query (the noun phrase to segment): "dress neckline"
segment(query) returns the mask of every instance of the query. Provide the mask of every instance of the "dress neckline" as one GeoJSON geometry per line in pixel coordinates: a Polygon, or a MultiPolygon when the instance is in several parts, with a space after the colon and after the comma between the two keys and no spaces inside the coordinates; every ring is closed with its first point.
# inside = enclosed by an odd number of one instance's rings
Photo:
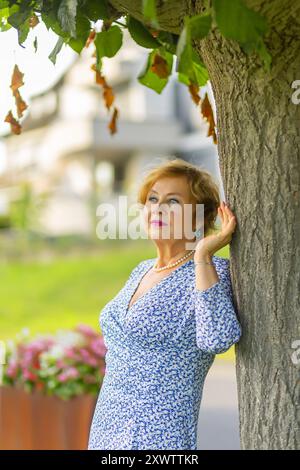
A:
{"type": "Polygon", "coordinates": [[[134,290],[130,293],[129,299],[126,303],[126,314],[141,300],[145,298],[150,292],[152,292],[161,285],[168,280],[177,273],[180,269],[189,264],[194,262],[194,259],[191,259],[182,264],[175,269],[169,274],[163,278],[154,285],[143,294],[130,306],[130,303],[133,297],[141,283],[142,280],[150,270],[155,264],[158,258],[153,258],[155,259],[150,259],[150,265],[149,267],[147,261],[145,265],[147,270],[142,270],[142,274],[138,276],[134,286],[134,290]]]}

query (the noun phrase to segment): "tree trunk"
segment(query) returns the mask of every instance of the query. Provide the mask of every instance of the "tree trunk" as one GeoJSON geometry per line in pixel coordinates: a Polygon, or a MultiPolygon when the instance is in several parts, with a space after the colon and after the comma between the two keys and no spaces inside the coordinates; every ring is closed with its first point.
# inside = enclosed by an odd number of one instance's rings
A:
{"type": "Polygon", "coordinates": [[[209,72],[217,108],[218,147],[221,171],[229,204],[237,217],[237,230],[230,247],[234,295],[243,330],[243,338],[235,347],[239,405],[241,444],[243,449],[295,449],[300,447],[299,371],[292,360],[292,342],[300,338],[299,321],[300,304],[299,300],[300,284],[299,268],[300,248],[300,105],[294,104],[291,98],[294,91],[291,86],[294,81],[300,78],[300,54],[299,25],[293,5],[283,7],[280,1],[252,2],[268,19],[272,29],[268,43],[273,59],[272,73],[265,73],[257,60],[250,59],[241,52],[238,46],[215,35],[202,42],[199,47],[209,72]]]}
{"type": "MultiPolygon", "coordinates": [[[[295,91],[292,87],[293,82],[300,79],[300,20],[299,2],[274,0],[248,0],[246,5],[262,13],[268,20],[271,31],[266,43],[273,57],[272,72],[264,72],[259,58],[255,55],[247,56],[235,42],[226,40],[216,31],[212,31],[206,39],[194,42],[194,46],[200,53],[208,69],[217,108],[218,149],[226,199],[237,218],[237,227],[230,246],[232,279],[235,301],[243,332],[241,340],[235,345],[239,406],[241,448],[246,449],[300,449],[300,396],[299,365],[293,363],[293,342],[300,339],[299,319],[300,305],[300,277],[298,264],[300,256],[300,105],[293,103],[292,96],[295,91]]],[[[164,29],[179,33],[184,14],[192,15],[205,11],[206,1],[184,1],[171,1],[177,18],[169,11],[170,28],[164,22],[164,29]],[[182,15],[179,19],[176,5],[180,5],[182,15]],[[182,3],[187,8],[183,12],[182,3]]],[[[122,3],[123,11],[128,11],[141,20],[136,1],[116,1],[110,2],[118,9],[122,3]]],[[[169,2],[160,2],[165,8],[169,2]]]]}

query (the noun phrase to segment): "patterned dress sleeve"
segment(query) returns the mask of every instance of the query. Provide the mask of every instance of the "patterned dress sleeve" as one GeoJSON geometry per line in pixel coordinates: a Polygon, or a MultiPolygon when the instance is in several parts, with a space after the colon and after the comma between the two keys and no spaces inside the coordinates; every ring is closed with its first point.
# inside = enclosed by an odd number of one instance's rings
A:
{"type": "Polygon", "coordinates": [[[235,343],[240,339],[242,332],[241,326],[238,320],[233,303],[233,299],[231,282],[229,264],[229,260],[224,258],[215,258],[215,265],[219,280],[215,284],[204,290],[198,290],[195,285],[195,298],[196,340],[197,345],[200,349],[213,354],[217,354],[225,352],[235,343]]]}

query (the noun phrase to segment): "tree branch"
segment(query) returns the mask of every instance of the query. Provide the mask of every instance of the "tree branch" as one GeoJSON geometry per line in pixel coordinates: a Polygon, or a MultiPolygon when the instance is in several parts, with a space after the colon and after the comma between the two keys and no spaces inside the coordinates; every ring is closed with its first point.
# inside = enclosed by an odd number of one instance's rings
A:
{"type": "MultiPolygon", "coordinates": [[[[184,15],[192,15],[194,8],[193,6],[195,2],[191,0],[187,1],[179,0],[162,0],[157,2],[157,16],[160,27],[160,29],[166,31],[177,34],[180,34],[182,28],[184,15]]],[[[146,24],[142,12],[142,0],[109,0],[109,2],[118,12],[125,14],[129,14],[138,20],[146,24]]]]}

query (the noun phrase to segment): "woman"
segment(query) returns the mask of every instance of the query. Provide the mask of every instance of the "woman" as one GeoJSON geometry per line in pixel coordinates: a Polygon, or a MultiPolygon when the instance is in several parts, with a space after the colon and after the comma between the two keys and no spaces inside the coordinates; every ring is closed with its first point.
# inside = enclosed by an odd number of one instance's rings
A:
{"type": "MultiPolygon", "coordinates": [[[[225,203],[220,204],[218,189],[210,174],[180,159],[176,159],[162,163],[147,175],[139,191],[138,201],[144,206],[145,225],[157,249],[157,257],[141,261],[132,271],[123,288],[101,311],[100,324],[107,349],[106,358],[106,371],[98,398],[90,430],[88,449],[153,449],[157,450],[188,449],[197,449],[197,425],[204,381],[216,354],[224,352],[240,339],[241,327],[234,308],[231,286],[229,261],[213,254],[229,243],[236,225],[235,216],[225,203]],[[187,250],[186,245],[189,240],[184,234],[181,238],[173,236],[186,222],[185,207],[193,207],[192,229],[196,228],[196,204],[204,204],[204,237],[197,241],[194,236],[195,248],[187,250]],[[213,228],[218,213],[222,223],[221,231],[207,235],[213,228]],[[163,228],[169,228],[169,237],[162,237],[163,228]],[[176,217],[183,208],[183,218],[176,217]]],[[[197,229],[195,235],[202,233],[197,229]]]]}

